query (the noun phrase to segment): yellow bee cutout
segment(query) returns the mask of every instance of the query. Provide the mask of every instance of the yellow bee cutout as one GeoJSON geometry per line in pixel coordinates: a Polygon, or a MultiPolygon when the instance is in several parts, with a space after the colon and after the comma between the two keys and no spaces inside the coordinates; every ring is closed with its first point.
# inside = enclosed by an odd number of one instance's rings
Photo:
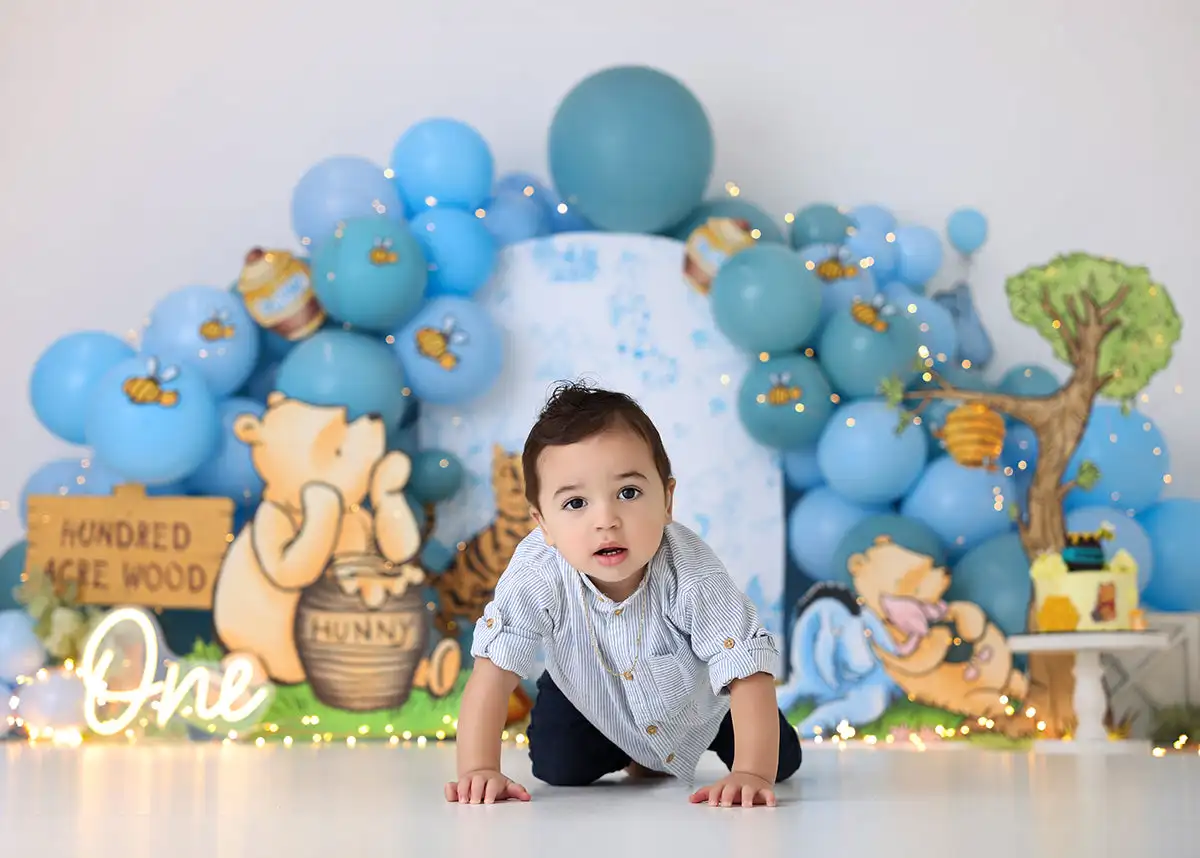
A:
{"type": "Polygon", "coordinates": [[[784,372],[776,374],[771,374],[770,379],[772,385],[766,395],[766,402],[773,406],[782,406],[799,400],[802,396],[802,391],[800,387],[791,384],[791,378],[790,373],[784,372]]]}
{"type": "Polygon", "coordinates": [[[816,273],[819,278],[827,282],[857,276],[859,270],[857,266],[843,263],[836,257],[825,260],[816,266],[816,273]]]}
{"type": "Polygon", "coordinates": [[[200,336],[207,341],[212,342],[224,339],[231,339],[235,333],[235,327],[230,323],[228,311],[220,310],[202,324],[199,329],[200,336]]]}
{"type": "Polygon", "coordinates": [[[884,295],[877,295],[869,302],[864,301],[860,298],[855,298],[851,305],[850,312],[853,319],[860,324],[880,333],[886,332],[890,326],[886,317],[894,315],[894,308],[886,304],[884,295]]]}
{"type": "Polygon", "coordinates": [[[369,251],[368,258],[371,263],[378,266],[391,264],[395,264],[398,260],[398,254],[393,248],[392,238],[377,238],[373,248],[369,251]]]}
{"type": "Polygon", "coordinates": [[[147,375],[128,377],[123,386],[123,391],[134,405],[157,405],[168,408],[176,406],[179,401],[179,392],[175,390],[165,390],[162,385],[178,377],[178,368],[171,366],[166,367],[159,372],[157,359],[151,356],[147,361],[147,375]]]}
{"type": "Polygon", "coordinates": [[[941,428],[933,432],[934,437],[942,441],[949,455],[961,466],[976,468],[984,467],[990,471],[995,471],[1002,452],[1006,434],[1005,423],[1002,416],[982,403],[965,403],[951,411],[941,428]]]}
{"type": "Polygon", "coordinates": [[[418,353],[427,358],[434,360],[445,370],[453,370],[457,365],[459,357],[450,350],[452,346],[462,344],[468,341],[467,333],[458,329],[454,317],[448,316],[444,319],[442,328],[427,327],[416,330],[415,339],[418,353]]]}

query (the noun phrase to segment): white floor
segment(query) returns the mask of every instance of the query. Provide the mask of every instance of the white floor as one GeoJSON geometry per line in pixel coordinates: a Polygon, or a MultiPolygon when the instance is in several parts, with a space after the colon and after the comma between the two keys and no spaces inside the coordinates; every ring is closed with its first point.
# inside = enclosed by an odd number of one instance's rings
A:
{"type": "MultiPolygon", "coordinates": [[[[948,848],[956,858],[1098,858],[1111,855],[1195,856],[1196,813],[1200,805],[1200,758],[1192,754],[1081,759],[967,750],[909,751],[807,747],[801,775],[781,788],[779,808],[717,809],[687,804],[687,788],[673,781],[648,785],[621,780],[581,789],[551,789],[530,779],[526,755],[516,746],[505,752],[508,772],[532,790],[532,803],[461,807],[444,803],[441,786],[453,773],[453,745],[399,748],[378,745],[254,747],[200,744],[59,749],[10,743],[0,746],[0,854],[62,858],[157,858],[369,855],[470,856],[568,855],[572,858],[665,854],[679,858],[801,855],[928,856],[948,848]]],[[[720,776],[719,762],[710,755],[704,774],[720,776]]]]}

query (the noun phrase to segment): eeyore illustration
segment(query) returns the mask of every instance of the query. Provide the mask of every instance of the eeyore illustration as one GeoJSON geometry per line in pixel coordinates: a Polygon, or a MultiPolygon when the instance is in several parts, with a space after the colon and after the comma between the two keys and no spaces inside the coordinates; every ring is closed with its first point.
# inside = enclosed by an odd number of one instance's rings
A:
{"type": "Polygon", "coordinates": [[[840,584],[820,581],[799,600],[791,636],[789,679],[777,691],[778,704],[785,713],[800,701],[810,701],[817,706],[798,726],[801,737],[812,737],[817,727],[826,735],[844,721],[855,727],[868,724],[880,718],[901,690],[888,674],[872,647],[872,643],[889,652],[894,652],[894,642],[878,618],[858,604],[854,591],[840,584]]]}

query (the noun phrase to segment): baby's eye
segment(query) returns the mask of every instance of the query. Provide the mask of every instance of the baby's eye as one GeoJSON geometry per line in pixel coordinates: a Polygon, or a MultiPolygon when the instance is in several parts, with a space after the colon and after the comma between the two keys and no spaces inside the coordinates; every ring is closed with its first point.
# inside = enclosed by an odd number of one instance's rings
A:
{"type": "Polygon", "coordinates": [[[630,501],[636,499],[641,493],[641,489],[632,486],[622,487],[618,494],[618,497],[623,500],[630,501]]]}
{"type": "Polygon", "coordinates": [[[563,509],[576,510],[576,511],[582,509],[585,503],[582,498],[571,498],[563,504],[563,509]]]}

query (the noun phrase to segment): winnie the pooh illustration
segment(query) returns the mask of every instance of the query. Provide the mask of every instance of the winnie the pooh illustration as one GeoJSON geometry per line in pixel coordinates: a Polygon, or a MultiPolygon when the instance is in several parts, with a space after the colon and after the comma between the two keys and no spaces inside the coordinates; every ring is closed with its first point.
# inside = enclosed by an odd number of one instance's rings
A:
{"type": "MultiPolygon", "coordinates": [[[[412,585],[419,585],[425,576],[416,561],[422,536],[403,492],[411,473],[411,461],[402,451],[386,452],[385,426],[376,414],[348,420],[345,408],[312,405],[272,392],[262,417],[251,414],[238,415],[233,428],[235,436],[250,447],[253,464],[264,482],[263,498],[252,520],[236,536],[224,558],[215,583],[214,620],[219,639],[232,657],[247,658],[255,667],[255,675],[282,684],[298,684],[307,678],[294,638],[295,615],[304,589],[315,583],[336,558],[378,554],[412,585]]],[[[441,672],[456,678],[461,655],[437,653],[440,668],[431,671],[425,662],[418,671],[418,683],[434,682],[441,672]]]]}
{"type": "Polygon", "coordinates": [[[870,548],[849,558],[848,567],[861,604],[881,619],[895,646],[874,645],[875,651],[892,678],[912,700],[965,715],[1002,720],[1009,699],[1023,699],[1028,689],[1027,678],[1012,667],[1012,655],[1004,635],[973,602],[954,601],[947,603],[942,598],[951,583],[946,570],[936,566],[931,558],[895,544],[886,536],[879,536],[870,548]]]}

